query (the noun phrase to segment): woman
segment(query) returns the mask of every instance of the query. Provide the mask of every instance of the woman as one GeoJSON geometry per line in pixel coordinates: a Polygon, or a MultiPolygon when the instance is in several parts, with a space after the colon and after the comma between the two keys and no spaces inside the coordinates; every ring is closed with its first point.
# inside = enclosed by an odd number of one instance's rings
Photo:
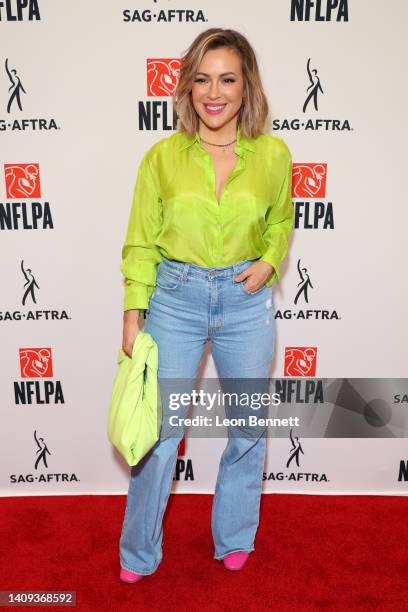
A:
{"type": "MultiPolygon", "coordinates": [[[[255,379],[267,381],[274,351],[275,327],[271,284],[279,278],[280,265],[286,254],[294,216],[291,198],[291,153],[280,138],[262,132],[268,113],[268,104],[262,88],[256,57],[246,38],[236,31],[213,28],[205,31],[196,38],[181,61],[180,76],[174,94],[179,123],[178,131],[154,144],[144,156],[139,167],[121,266],[125,279],[123,349],[130,357],[141,323],[141,312],[146,311],[144,331],[150,333],[158,345],[159,361],[158,377],[163,405],[163,422],[158,442],[132,471],[120,543],[121,580],[132,583],[155,571],[162,558],[162,520],[170,493],[182,427],[169,426],[167,394],[173,380],[181,392],[192,391],[207,339],[211,340],[212,353],[219,378],[241,382],[245,388],[255,388],[255,379]]],[[[241,569],[254,547],[254,539],[258,524],[265,450],[264,429],[246,438],[230,426],[228,442],[221,458],[212,511],[212,530],[215,548],[214,559],[222,560],[226,569],[241,569]]],[[[230,407],[228,417],[248,408],[230,407]]]]}

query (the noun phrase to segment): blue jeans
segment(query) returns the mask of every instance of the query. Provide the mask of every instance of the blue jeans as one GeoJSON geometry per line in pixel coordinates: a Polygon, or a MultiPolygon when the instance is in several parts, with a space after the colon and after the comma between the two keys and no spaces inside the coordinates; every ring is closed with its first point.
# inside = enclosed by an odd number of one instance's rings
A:
{"type": "MultiPolygon", "coordinates": [[[[190,393],[194,386],[207,339],[211,339],[211,351],[219,378],[268,379],[273,358],[275,339],[275,325],[272,287],[264,287],[252,293],[242,287],[247,281],[236,282],[232,278],[247,268],[254,260],[244,260],[231,266],[208,268],[164,258],[157,268],[156,288],[150,300],[144,331],[150,333],[158,345],[159,366],[158,375],[163,411],[163,423],[169,415],[168,403],[162,390],[163,379],[189,379],[189,388],[181,391],[190,393]]],[[[144,575],[153,574],[162,559],[163,530],[162,520],[171,491],[179,443],[183,436],[183,429],[172,433],[163,425],[159,439],[153,447],[131,471],[127,501],[120,541],[120,561],[123,568],[144,575]]],[[[244,437],[235,434],[231,425],[228,429],[228,441],[221,457],[213,502],[211,527],[215,549],[214,559],[223,559],[228,553],[238,551],[250,552],[254,550],[254,540],[258,526],[266,443],[265,430],[258,436],[244,437]]]]}

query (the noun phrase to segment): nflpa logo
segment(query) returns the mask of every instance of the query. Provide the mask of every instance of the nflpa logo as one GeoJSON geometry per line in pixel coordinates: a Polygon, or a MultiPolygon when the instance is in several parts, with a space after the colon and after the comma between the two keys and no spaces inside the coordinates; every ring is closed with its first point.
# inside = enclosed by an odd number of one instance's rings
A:
{"type": "Polygon", "coordinates": [[[150,58],[146,60],[147,62],[147,95],[157,97],[172,96],[175,89],[180,71],[180,60],[177,58],[150,58]]]}
{"type": "Polygon", "coordinates": [[[53,376],[52,357],[51,348],[20,348],[19,353],[21,377],[24,378],[47,378],[53,376]]]}
{"type": "Polygon", "coordinates": [[[284,376],[302,377],[311,376],[315,376],[316,372],[317,347],[286,347],[285,353],[284,376]]]}
{"type": "Polygon", "coordinates": [[[325,198],[326,192],[327,163],[293,163],[292,182],[292,197],[297,199],[312,198],[325,198]]]}
{"type": "Polygon", "coordinates": [[[39,163],[21,164],[4,164],[4,168],[6,189],[6,194],[8,199],[41,198],[39,163]]]}

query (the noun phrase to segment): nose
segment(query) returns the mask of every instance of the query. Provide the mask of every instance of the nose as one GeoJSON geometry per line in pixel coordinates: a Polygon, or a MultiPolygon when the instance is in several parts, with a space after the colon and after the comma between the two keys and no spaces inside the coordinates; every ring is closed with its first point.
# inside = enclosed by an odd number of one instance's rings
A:
{"type": "Polygon", "coordinates": [[[215,99],[219,97],[218,88],[218,83],[214,81],[210,86],[208,94],[210,99],[215,99]]]}

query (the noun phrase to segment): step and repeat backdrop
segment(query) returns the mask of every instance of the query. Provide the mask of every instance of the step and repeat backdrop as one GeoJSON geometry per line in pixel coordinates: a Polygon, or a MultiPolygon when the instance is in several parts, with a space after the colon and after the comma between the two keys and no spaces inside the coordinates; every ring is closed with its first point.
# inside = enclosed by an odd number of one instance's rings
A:
{"type": "MultiPolygon", "coordinates": [[[[402,0],[383,3],[366,0],[261,0],[248,6],[247,2],[221,3],[214,0],[87,0],[2,0],[0,6],[0,212],[1,269],[0,492],[1,496],[126,493],[130,471],[107,439],[107,416],[118,351],[122,343],[123,281],[119,268],[137,170],[142,156],[155,141],[172,134],[178,124],[171,100],[179,73],[180,58],[197,34],[210,27],[234,28],[247,36],[256,51],[271,111],[270,130],[285,140],[292,153],[295,226],[280,285],[272,288],[277,335],[272,384],[285,403],[273,408],[276,425],[270,429],[264,475],[264,493],[352,494],[408,494],[408,412],[406,230],[408,223],[405,187],[405,166],[407,89],[405,75],[407,4],[402,0]]],[[[198,437],[189,429],[179,448],[173,492],[213,493],[225,436],[198,437]]],[[[201,371],[202,381],[217,384],[217,375],[208,344],[201,371]]]]}

